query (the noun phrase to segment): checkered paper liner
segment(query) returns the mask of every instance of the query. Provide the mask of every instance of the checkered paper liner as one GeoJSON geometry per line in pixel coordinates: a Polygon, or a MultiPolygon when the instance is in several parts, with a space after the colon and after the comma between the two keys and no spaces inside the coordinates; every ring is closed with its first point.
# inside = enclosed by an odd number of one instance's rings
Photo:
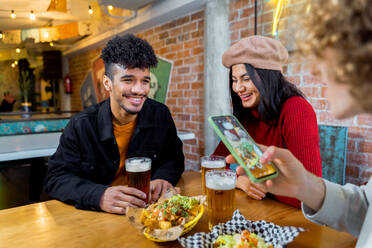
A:
{"type": "Polygon", "coordinates": [[[208,233],[201,232],[187,237],[181,237],[177,239],[183,247],[201,248],[204,247],[206,248],[213,247],[213,242],[217,239],[219,235],[231,235],[239,233],[244,230],[248,230],[249,232],[254,233],[260,236],[264,239],[266,243],[270,243],[276,248],[280,248],[284,247],[289,243],[293,241],[299,234],[301,232],[305,231],[305,229],[297,227],[287,226],[282,227],[274,224],[275,223],[267,222],[262,220],[258,221],[252,221],[248,220],[241,214],[239,210],[236,210],[233,215],[232,219],[224,223],[219,224],[213,227],[212,231],[208,233]]]}

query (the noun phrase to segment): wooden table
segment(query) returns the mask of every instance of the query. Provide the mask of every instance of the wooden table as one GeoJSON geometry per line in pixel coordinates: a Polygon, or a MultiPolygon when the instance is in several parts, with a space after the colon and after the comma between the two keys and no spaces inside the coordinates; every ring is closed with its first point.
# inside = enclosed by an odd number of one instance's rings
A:
{"type": "MultiPolygon", "coordinates": [[[[79,247],[144,247],[148,248],[161,246],[168,247],[181,247],[177,241],[164,243],[154,243],[148,240],[137,230],[131,226],[125,216],[89,211],[78,210],[71,206],[54,200],[0,211],[0,247],[64,247],[68,248],[79,247]]],[[[306,228],[308,231],[300,234],[288,247],[325,247],[354,247],[356,242],[355,238],[348,234],[335,231],[327,227],[314,224],[304,218],[300,210],[288,206],[274,200],[267,199],[260,201],[252,200],[240,191],[236,191],[237,206],[247,219],[256,220],[264,219],[279,225],[288,225],[306,228]]],[[[185,172],[179,183],[185,195],[197,195],[202,193],[200,175],[196,172],[185,172]]],[[[204,231],[208,231],[206,214],[189,234],[204,231]]]]}

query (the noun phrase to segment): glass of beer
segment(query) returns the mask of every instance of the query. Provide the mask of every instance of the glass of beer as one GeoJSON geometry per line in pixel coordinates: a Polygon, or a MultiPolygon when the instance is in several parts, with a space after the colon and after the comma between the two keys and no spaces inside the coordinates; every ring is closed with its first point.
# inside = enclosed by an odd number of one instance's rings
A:
{"type": "Polygon", "coordinates": [[[210,230],[212,230],[212,227],[220,223],[223,223],[231,219],[235,208],[235,197],[236,175],[235,171],[225,170],[211,170],[206,172],[207,204],[208,202],[208,225],[210,230]]]}
{"type": "Polygon", "coordinates": [[[126,159],[125,163],[125,167],[127,172],[128,180],[128,186],[131,187],[138,189],[145,193],[147,197],[146,196],[145,202],[147,203],[149,202],[150,192],[151,169],[151,159],[146,157],[134,157],[132,158],[126,159]]]}
{"type": "Polygon", "coordinates": [[[203,192],[204,196],[207,192],[206,189],[205,177],[206,171],[208,171],[214,169],[214,170],[221,169],[221,170],[226,168],[226,164],[225,157],[221,156],[216,156],[212,155],[210,156],[205,156],[201,157],[201,172],[202,182],[203,192]]]}

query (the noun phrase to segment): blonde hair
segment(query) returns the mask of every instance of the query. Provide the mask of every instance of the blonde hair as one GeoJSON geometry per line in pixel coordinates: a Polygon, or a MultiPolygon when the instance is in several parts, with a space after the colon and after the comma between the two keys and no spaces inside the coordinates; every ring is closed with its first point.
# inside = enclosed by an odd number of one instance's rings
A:
{"type": "Polygon", "coordinates": [[[329,47],[337,53],[335,73],[337,81],[341,83],[350,85],[352,95],[360,104],[363,109],[372,113],[372,18],[372,0],[308,0],[307,3],[310,9],[303,22],[304,30],[301,38],[297,42],[301,52],[319,58],[323,58],[323,52],[329,47]]]}

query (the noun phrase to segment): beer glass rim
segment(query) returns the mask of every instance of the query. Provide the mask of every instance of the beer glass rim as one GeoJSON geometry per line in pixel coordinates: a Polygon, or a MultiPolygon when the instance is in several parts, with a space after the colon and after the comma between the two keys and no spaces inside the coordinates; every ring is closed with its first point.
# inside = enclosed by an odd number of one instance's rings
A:
{"type": "Polygon", "coordinates": [[[205,160],[206,161],[217,161],[224,160],[226,163],[226,158],[224,156],[214,155],[206,155],[201,157],[201,161],[205,160]]]}
{"type": "Polygon", "coordinates": [[[144,172],[150,170],[151,170],[151,159],[147,157],[132,157],[125,160],[125,168],[127,172],[144,172]],[[141,163],[132,164],[133,161],[137,161],[141,163]],[[136,168],[138,169],[135,169],[136,168]]]}
{"type": "MultiPolygon", "coordinates": [[[[211,188],[207,185],[210,185],[209,181],[212,176],[215,175],[219,175],[220,177],[229,178],[233,179],[233,183],[227,185],[235,185],[232,187],[235,188],[236,186],[236,172],[231,170],[210,170],[206,172],[205,177],[206,184],[206,188],[211,188]]],[[[221,186],[223,185],[217,185],[217,183],[215,187],[221,188],[220,187],[224,188],[221,186]]],[[[231,186],[230,187],[227,188],[231,188],[231,186]]],[[[214,183],[213,185],[215,185],[214,183]]]]}
{"type": "Polygon", "coordinates": [[[127,163],[127,162],[131,162],[133,160],[143,160],[140,162],[151,162],[151,159],[147,157],[130,157],[132,158],[128,158],[124,161],[127,163]]]}
{"type": "Polygon", "coordinates": [[[210,176],[210,174],[223,174],[229,177],[235,176],[236,179],[236,175],[237,175],[235,171],[231,170],[212,170],[214,169],[210,170],[206,172],[206,177],[207,175],[210,176]]]}

